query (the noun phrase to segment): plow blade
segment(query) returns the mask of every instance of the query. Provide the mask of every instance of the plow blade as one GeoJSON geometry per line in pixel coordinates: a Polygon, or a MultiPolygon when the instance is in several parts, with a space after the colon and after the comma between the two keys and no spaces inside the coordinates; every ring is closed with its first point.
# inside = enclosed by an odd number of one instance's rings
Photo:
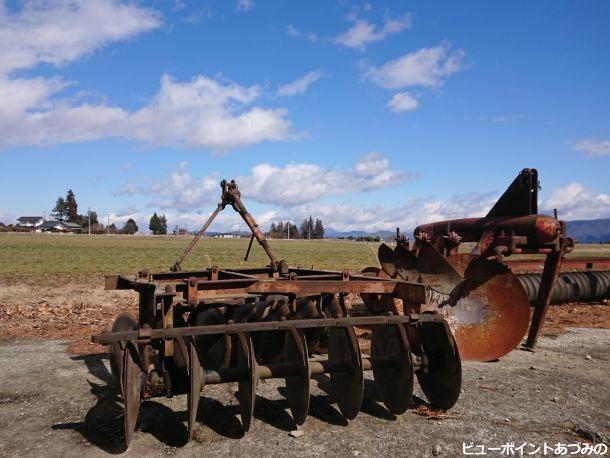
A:
{"type": "MultiPolygon", "coordinates": [[[[518,346],[527,331],[530,316],[529,299],[518,277],[505,266],[494,259],[490,260],[469,254],[462,254],[445,257],[430,244],[421,244],[416,255],[399,244],[394,250],[384,244],[379,247],[379,259],[383,273],[388,277],[423,283],[428,286],[426,311],[437,311],[442,313],[455,337],[461,358],[465,360],[490,361],[500,358],[518,346]]],[[[389,310],[389,306],[372,301],[370,297],[363,296],[363,300],[371,311],[389,310]]]]}
{"type": "Polygon", "coordinates": [[[466,360],[489,361],[500,358],[518,346],[528,329],[530,314],[529,300],[517,276],[496,261],[490,261],[467,254],[448,256],[447,261],[464,278],[462,295],[453,306],[446,306],[442,309],[446,319],[454,335],[462,358],[466,360]]]}

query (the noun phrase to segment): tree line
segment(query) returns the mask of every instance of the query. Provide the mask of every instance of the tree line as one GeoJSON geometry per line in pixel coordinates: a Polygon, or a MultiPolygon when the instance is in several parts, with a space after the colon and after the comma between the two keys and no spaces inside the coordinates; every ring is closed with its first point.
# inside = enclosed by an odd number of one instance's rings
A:
{"type": "Polygon", "coordinates": [[[290,222],[272,222],[268,233],[268,237],[275,238],[314,239],[324,239],[324,228],[322,220],[318,219],[314,220],[312,216],[302,221],[299,228],[294,224],[290,222]]]}
{"type": "Polygon", "coordinates": [[[95,234],[101,234],[105,233],[116,234],[135,234],[139,229],[137,223],[131,217],[127,220],[121,229],[118,229],[114,223],[111,224],[106,227],[99,222],[96,210],[89,210],[84,214],[78,214],[78,205],[74,192],[69,188],[65,197],[61,196],[57,198],[56,203],[51,213],[51,217],[59,221],[79,224],[86,231],[95,234]]]}

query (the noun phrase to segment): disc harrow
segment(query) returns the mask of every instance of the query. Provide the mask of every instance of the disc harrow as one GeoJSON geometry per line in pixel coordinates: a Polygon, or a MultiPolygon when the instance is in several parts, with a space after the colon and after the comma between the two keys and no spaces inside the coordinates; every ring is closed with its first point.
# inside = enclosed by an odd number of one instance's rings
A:
{"type": "MultiPolygon", "coordinates": [[[[372,371],[381,399],[388,410],[395,414],[403,414],[410,407],[415,375],[431,405],[439,409],[450,409],[457,401],[461,385],[461,366],[458,351],[448,326],[441,316],[431,314],[302,319],[158,329],[136,326],[131,329],[96,335],[93,341],[110,345],[114,372],[115,363],[122,357],[119,386],[123,397],[125,438],[127,445],[132,440],[141,401],[163,395],[173,396],[186,394],[189,438],[196,430],[199,398],[207,385],[236,382],[238,386],[237,396],[244,432],[250,429],[258,382],[267,379],[284,379],[288,404],[295,424],[300,425],[305,422],[310,402],[310,379],[316,375],[329,374],[332,387],[332,396],[344,417],[349,420],[354,419],[360,411],[363,399],[364,371],[372,371]],[[208,367],[206,358],[201,355],[196,338],[200,336],[226,336],[231,340],[232,358],[230,363],[213,369],[208,367]],[[277,332],[283,336],[281,359],[269,363],[257,353],[253,342],[259,333],[277,332]],[[305,333],[322,328],[329,328],[328,357],[310,357],[305,333]],[[370,357],[362,355],[354,327],[372,329],[372,344],[370,357]],[[176,353],[171,365],[167,361],[166,347],[173,347],[176,353]],[[168,370],[168,377],[158,372],[168,370]]],[[[124,314],[116,322],[128,321],[124,314]]]]}
{"type": "MultiPolygon", "coordinates": [[[[236,182],[221,181],[222,196],[217,208],[169,271],[153,273],[143,269],[137,276],[107,275],[105,289],[129,289],[139,293],[138,317],[122,312],[110,330],[93,336],[91,341],[109,346],[112,375],[123,399],[123,423],[126,446],[133,440],[141,402],[160,396],[186,395],[188,438],[194,437],[198,420],[207,413],[198,408],[207,385],[236,383],[241,423],[245,432],[251,427],[258,383],[267,379],[284,379],[287,402],[295,425],[305,423],[310,404],[310,379],[327,373],[331,382],[331,396],[346,420],[355,419],[363,404],[364,373],[371,370],[380,399],[391,414],[403,414],[411,404],[415,378],[433,409],[448,410],[457,402],[462,387],[462,358],[488,361],[502,356],[517,346],[526,332],[529,318],[529,300],[521,284],[502,259],[513,252],[537,250],[556,257],[549,267],[545,264],[540,294],[552,289],[563,253],[570,248],[569,240],[562,237],[562,224],[555,219],[524,221],[521,216],[512,218],[512,223],[495,215],[489,221],[444,222],[417,228],[413,246],[397,231],[396,246],[379,245],[379,267],[369,267],[359,273],[290,267],[285,260],[277,258],[259,227],[243,205],[236,182]],[[233,207],[253,233],[245,257],[246,261],[255,238],[270,259],[269,265],[260,268],[222,269],[216,266],[200,270],[183,272],[181,264],[212,221],[227,206],[233,207]],[[472,255],[458,255],[456,248],[463,236],[477,237],[481,239],[472,255]],[[370,353],[361,350],[355,329],[370,330],[370,353]],[[364,305],[358,310],[348,304],[360,297],[364,305]],[[538,239],[528,239],[533,226],[538,239]],[[539,228],[555,231],[551,238],[539,228]]],[[[522,172],[515,188],[517,198],[527,197],[531,211],[531,197],[532,175],[522,172]]],[[[492,211],[507,212],[503,197],[492,211]]]]}

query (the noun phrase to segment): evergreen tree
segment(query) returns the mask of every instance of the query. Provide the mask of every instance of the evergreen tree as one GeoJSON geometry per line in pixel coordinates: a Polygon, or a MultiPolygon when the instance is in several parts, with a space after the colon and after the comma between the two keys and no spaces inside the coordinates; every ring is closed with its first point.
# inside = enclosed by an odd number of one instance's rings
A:
{"type": "Polygon", "coordinates": [[[69,211],[66,202],[63,197],[59,197],[56,202],[56,204],[52,211],[52,217],[60,221],[65,221],[69,215],[69,211]]]}
{"type": "Polygon", "coordinates": [[[138,227],[136,223],[133,219],[129,218],[126,222],[122,230],[122,233],[131,235],[137,232],[138,231],[138,227]]]}
{"type": "Polygon", "coordinates": [[[87,215],[83,216],[83,225],[84,227],[88,227],[90,222],[92,227],[99,224],[98,217],[96,212],[91,210],[88,210],[87,215]]]}
{"type": "Polygon", "coordinates": [[[313,219],[310,215],[310,217],[303,220],[301,224],[301,237],[304,239],[310,239],[313,237],[314,225],[313,219]]]}
{"type": "Polygon", "coordinates": [[[164,214],[159,217],[160,224],[161,234],[167,234],[167,220],[165,215],[164,214]]]}
{"type": "Polygon", "coordinates": [[[67,220],[70,222],[78,222],[79,218],[78,211],[78,207],[73,190],[69,189],[66,196],[65,202],[67,213],[67,220]]]}
{"type": "Polygon", "coordinates": [[[160,234],[161,228],[161,224],[159,216],[155,212],[150,219],[149,225],[149,229],[151,230],[154,235],[160,234]]]}
{"type": "Polygon", "coordinates": [[[324,229],[322,221],[318,219],[316,219],[316,220],[313,232],[313,238],[318,239],[323,239],[324,237],[324,229]]]}

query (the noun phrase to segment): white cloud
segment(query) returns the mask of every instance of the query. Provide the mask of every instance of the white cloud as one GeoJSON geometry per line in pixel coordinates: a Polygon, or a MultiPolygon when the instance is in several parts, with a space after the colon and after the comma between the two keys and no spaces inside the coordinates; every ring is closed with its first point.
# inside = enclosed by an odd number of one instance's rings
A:
{"type": "Polygon", "coordinates": [[[267,141],[280,141],[292,138],[291,125],[286,118],[286,111],[279,108],[263,108],[252,104],[259,96],[259,88],[255,85],[246,87],[230,82],[223,82],[200,75],[187,82],[177,82],[167,75],[163,75],[160,90],[145,107],[130,113],[122,108],[99,104],[71,105],[69,101],[51,97],[66,85],[59,79],[0,79],[0,147],[19,145],[46,145],[94,140],[109,137],[132,139],[154,146],[174,146],[188,148],[209,148],[217,152],[267,141]]]}
{"type": "Polygon", "coordinates": [[[198,179],[193,177],[188,169],[188,162],[182,161],[178,168],[172,171],[167,179],[162,181],[156,181],[153,183],[142,187],[138,190],[141,194],[153,197],[149,205],[163,209],[174,209],[180,211],[188,211],[199,210],[205,207],[210,203],[218,200],[220,193],[219,184],[220,180],[217,175],[212,174],[198,179]]]}
{"type": "Polygon", "coordinates": [[[565,186],[554,189],[548,198],[543,201],[540,206],[545,211],[550,212],[557,207],[560,218],[565,220],[584,219],[592,219],[610,217],[610,195],[602,193],[598,193],[588,189],[582,184],[577,182],[573,182],[565,186]]]}
{"type": "Polygon", "coordinates": [[[335,38],[335,43],[347,47],[354,49],[362,50],[370,43],[382,40],[390,35],[399,33],[411,26],[411,15],[408,13],[396,18],[387,17],[380,28],[366,19],[358,19],[353,16],[348,17],[352,20],[353,24],[350,28],[335,38]]]}
{"type": "Polygon", "coordinates": [[[80,57],[91,53],[109,43],[127,39],[160,26],[161,18],[155,11],[130,3],[121,2],[116,0],[32,0],[23,3],[20,9],[11,10],[2,2],[0,9],[0,74],[6,74],[15,69],[31,68],[42,62],[58,66],[75,60],[80,57]]]}
{"type": "Polygon", "coordinates": [[[415,175],[399,170],[395,170],[391,167],[388,159],[381,153],[371,152],[359,159],[353,168],[344,170],[332,169],[326,169],[317,164],[307,163],[297,163],[279,167],[268,164],[260,164],[253,167],[251,176],[239,177],[238,181],[247,192],[247,196],[259,202],[287,206],[294,206],[313,202],[325,196],[349,193],[360,193],[382,188],[411,178],[415,175]]]}
{"type": "MultiPolygon", "coordinates": [[[[245,198],[262,203],[290,207],[311,203],[324,197],[332,195],[368,192],[413,178],[413,174],[392,168],[387,158],[381,153],[372,152],[363,156],[350,168],[344,170],[325,168],[317,164],[307,163],[295,163],[280,167],[265,163],[254,166],[249,175],[237,177],[236,181],[245,192],[245,198]]],[[[217,201],[220,194],[219,186],[220,178],[215,172],[200,178],[194,177],[189,170],[187,162],[182,162],[177,169],[173,170],[167,179],[135,188],[130,181],[118,193],[130,196],[132,192],[151,197],[150,205],[164,210],[171,209],[182,211],[192,211],[202,209],[217,201]]]]}
{"type": "Polygon", "coordinates": [[[296,28],[292,23],[287,26],[287,34],[295,38],[303,38],[315,44],[318,40],[318,37],[316,33],[312,32],[304,32],[296,28]]]}
{"type": "Polygon", "coordinates": [[[148,104],[138,110],[130,111],[98,101],[83,103],[79,96],[65,97],[62,91],[73,84],[58,77],[14,77],[12,71],[32,68],[41,63],[58,66],[67,64],[112,42],[127,39],[160,26],[161,20],[155,11],[116,0],[32,0],[16,10],[9,10],[4,3],[0,4],[0,118],[0,148],[25,145],[40,146],[98,140],[107,137],[131,139],[153,146],[174,146],[188,148],[208,148],[217,152],[261,142],[286,140],[293,137],[285,110],[278,108],[263,108],[254,104],[259,95],[258,85],[245,86],[200,75],[187,82],[177,82],[165,74],[161,79],[161,87],[148,104]]]}
{"type": "Polygon", "coordinates": [[[179,146],[191,148],[210,148],[218,152],[262,142],[286,140],[293,137],[290,123],[286,118],[286,111],[280,108],[268,109],[251,105],[259,96],[259,86],[244,87],[230,82],[226,84],[204,76],[199,76],[186,83],[178,83],[166,75],[161,79],[161,89],[150,104],[131,115],[124,131],[120,132],[120,136],[137,139],[149,144],[179,146]]]}
{"type": "MultiPolygon", "coordinates": [[[[344,182],[334,182],[333,190],[326,187],[330,171],[322,168],[321,185],[315,184],[309,175],[292,174],[295,170],[288,166],[274,170],[264,168],[238,180],[246,206],[251,207],[248,202],[256,201],[274,204],[279,207],[252,213],[263,229],[267,229],[271,222],[291,220],[298,224],[304,218],[312,215],[323,220],[325,227],[341,231],[362,230],[371,232],[380,231],[393,231],[397,226],[409,234],[416,225],[457,218],[479,217],[486,215],[498,198],[498,192],[456,194],[446,199],[441,199],[431,196],[418,196],[406,198],[394,205],[360,205],[347,203],[329,204],[318,201],[322,196],[342,193],[341,186],[344,182]],[[256,178],[267,177],[262,187],[253,186],[256,178]],[[299,192],[312,194],[313,199],[299,199],[299,192]]],[[[186,165],[182,164],[178,172],[166,181],[158,185],[158,190],[169,189],[164,197],[168,199],[171,192],[177,195],[185,190],[203,188],[189,206],[188,201],[182,195],[161,210],[167,214],[171,227],[179,223],[183,228],[186,223],[191,230],[200,227],[209,214],[218,197],[218,178],[211,176],[196,180],[187,173],[186,165]],[[178,209],[177,202],[184,204],[178,209]]],[[[551,213],[553,208],[559,208],[560,218],[568,220],[610,217],[610,195],[591,191],[579,183],[571,183],[552,191],[550,196],[540,203],[540,209],[546,213],[551,213]]],[[[238,216],[232,211],[222,212],[212,230],[229,230],[246,229],[238,216]]],[[[380,171],[388,170],[382,158],[368,158],[360,161],[345,174],[356,175],[363,170],[380,171]]],[[[119,212],[125,220],[135,216],[119,212]]],[[[148,225],[148,215],[139,217],[148,225]]],[[[351,193],[358,188],[357,184],[345,193],[351,193]]],[[[346,178],[340,174],[331,179],[346,178]]]]}
{"type": "Polygon", "coordinates": [[[320,79],[323,75],[320,71],[316,70],[310,72],[294,81],[290,83],[286,84],[280,86],[277,91],[277,95],[282,96],[292,96],[302,94],[308,89],[309,85],[315,82],[320,79]]]}
{"type": "MultiPolygon", "coordinates": [[[[163,214],[166,216],[168,227],[168,233],[172,232],[176,226],[193,231],[198,231],[202,226],[209,216],[211,212],[211,208],[206,208],[201,211],[194,211],[190,212],[170,210],[156,210],[157,215],[163,214]]],[[[135,221],[138,226],[139,232],[146,234],[150,233],[148,228],[151,217],[155,210],[147,211],[140,211],[136,208],[132,206],[116,212],[103,217],[103,224],[106,224],[107,217],[111,224],[115,224],[118,229],[122,228],[127,220],[131,218],[135,221]]],[[[248,231],[247,227],[239,215],[229,207],[224,211],[220,213],[209,228],[209,232],[238,231],[248,231]]],[[[253,213],[253,215],[259,224],[264,227],[269,225],[271,221],[275,218],[276,212],[253,213]]]]}
{"type": "Polygon", "coordinates": [[[442,85],[448,77],[463,68],[463,60],[465,53],[461,50],[451,52],[449,44],[444,43],[435,47],[425,48],[406,54],[399,58],[388,62],[377,68],[364,63],[365,76],[374,84],[387,89],[399,89],[416,86],[431,87],[437,87],[442,85]]]}
{"type": "Polygon", "coordinates": [[[455,195],[445,201],[423,196],[405,199],[404,203],[393,206],[375,204],[371,205],[353,205],[345,203],[329,205],[316,203],[289,208],[287,214],[279,213],[285,219],[289,218],[294,221],[300,221],[311,214],[323,220],[325,227],[340,231],[362,230],[371,232],[380,231],[392,231],[399,226],[406,234],[419,224],[461,217],[470,217],[483,216],[489,211],[498,195],[494,192],[485,194],[473,193],[455,195]]]}
{"type": "Polygon", "coordinates": [[[237,3],[237,11],[240,12],[245,12],[253,9],[255,5],[254,1],[252,0],[238,0],[237,3]]]}
{"type": "Polygon", "coordinates": [[[416,99],[407,92],[400,92],[396,93],[388,103],[389,108],[396,113],[407,111],[415,110],[419,104],[417,99],[416,99]]]}
{"type": "Polygon", "coordinates": [[[581,152],[588,156],[594,157],[601,156],[610,155],[610,140],[601,140],[593,138],[588,138],[580,141],[574,144],[572,148],[575,151],[581,152]]]}

